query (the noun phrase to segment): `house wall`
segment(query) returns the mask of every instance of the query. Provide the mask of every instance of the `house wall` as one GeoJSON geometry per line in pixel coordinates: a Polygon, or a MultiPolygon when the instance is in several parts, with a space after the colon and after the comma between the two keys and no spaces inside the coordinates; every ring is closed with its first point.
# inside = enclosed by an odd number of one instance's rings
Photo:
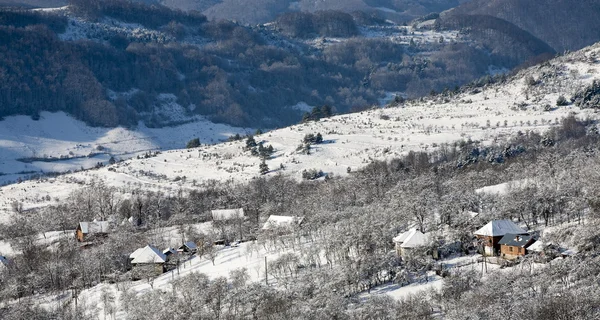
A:
{"type": "Polygon", "coordinates": [[[508,258],[515,258],[519,256],[524,256],[526,253],[526,249],[524,248],[519,247],[515,246],[501,245],[501,249],[500,250],[501,256],[508,258]]]}
{"type": "Polygon", "coordinates": [[[491,236],[483,236],[477,235],[476,237],[483,240],[484,249],[486,254],[489,255],[494,255],[494,251],[500,251],[500,246],[498,243],[502,238],[504,236],[489,237],[491,236]]]}
{"type": "Polygon", "coordinates": [[[84,235],[80,229],[77,229],[76,232],[76,239],[81,242],[84,240],[84,235]]]}

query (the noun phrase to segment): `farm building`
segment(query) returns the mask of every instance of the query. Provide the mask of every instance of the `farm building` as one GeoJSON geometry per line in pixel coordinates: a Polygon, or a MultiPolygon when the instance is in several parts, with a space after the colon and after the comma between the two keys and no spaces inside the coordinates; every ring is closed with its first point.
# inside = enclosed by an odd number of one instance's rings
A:
{"type": "Polygon", "coordinates": [[[106,237],[110,231],[110,223],[107,221],[93,221],[91,222],[80,222],[76,230],[76,239],[80,242],[86,241],[90,241],[96,239],[100,237],[106,237]]]}
{"type": "Polygon", "coordinates": [[[272,231],[281,233],[285,233],[292,232],[296,228],[301,225],[304,219],[303,217],[290,216],[270,215],[266,222],[262,225],[262,230],[268,231],[272,231]]]}
{"type": "Polygon", "coordinates": [[[129,257],[131,259],[132,271],[132,279],[141,279],[146,277],[150,277],[162,274],[165,270],[165,264],[167,261],[167,256],[154,246],[148,245],[146,247],[135,250],[129,257]]]}
{"type": "Polygon", "coordinates": [[[486,255],[497,255],[500,251],[500,246],[499,241],[507,234],[526,235],[528,233],[513,222],[509,220],[493,220],[478,230],[473,233],[481,243],[483,251],[486,255]]]}
{"type": "Polygon", "coordinates": [[[527,253],[527,248],[534,243],[533,237],[529,235],[523,235],[507,233],[498,243],[500,246],[500,254],[502,258],[509,259],[514,259],[523,256],[527,253]]]}
{"type": "Polygon", "coordinates": [[[396,252],[398,256],[405,257],[414,249],[419,247],[423,247],[427,245],[429,241],[429,236],[421,232],[415,228],[412,228],[405,232],[400,234],[396,237],[393,240],[395,244],[396,252]]]}
{"type": "Polygon", "coordinates": [[[168,248],[164,250],[163,249],[163,254],[167,257],[167,261],[172,261],[177,259],[179,255],[178,251],[176,249],[172,248],[168,248]]]}
{"type": "Polygon", "coordinates": [[[244,212],[243,208],[239,208],[237,209],[227,209],[215,210],[211,210],[213,221],[222,221],[227,220],[242,219],[244,216],[244,212]]]}
{"type": "Polygon", "coordinates": [[[196,253],[198,248],[196,244],[197,243],[191,242],[193,241],[189,241],[181,245],[177,250],[177,252],[180,253],[191,255],[196,253]]]}

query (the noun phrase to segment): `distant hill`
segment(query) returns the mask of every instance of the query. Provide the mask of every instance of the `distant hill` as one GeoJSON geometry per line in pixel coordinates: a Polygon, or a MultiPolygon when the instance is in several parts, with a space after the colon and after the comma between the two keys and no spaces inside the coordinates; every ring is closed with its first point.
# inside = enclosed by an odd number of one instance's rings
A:
{"type": "MultiPolygon", "coordinates": [[[[283,13],[300,11],[307,12],[314,12],[324,10],[336,10],[346,12],[363,11],[377,14],[380,18],[387,19],[401,23],[434,12],[440,12],[456,6],[466,0],[301,0],[297,1],[291,0],[131,0],[148,4],[160,4],[170,8],[187,11],[194,10],[201,12],[210,19],[220,20],[221,19],[237,21],[241,23],[256,24],[270,22],[283,13]]],[[[69,0],[0,0],[0,6],[15,6],[48,8],[55,7],[60,7],[68,4],[69,0]]]]}
{"type": "Polygon", "coordinates": [[[509,0],[473,0],[457,7],[444,14],[449,16],[466,15],[488,15],[503,19],[530,33],[548,44],[560,53],[566,50],[576,50],[594,43],[600,39],[600,0],[547,0],[543,1],[509,0]]]}
{"type": "Polygon", "coordinates": [[[65,0],[0,0],[0,7],[6,6],[15,7],[17,6],[22,7],[30,7],[35,8],[39,7],[46,8],[51,8],[65,6],[68,2],[65,0]]]}

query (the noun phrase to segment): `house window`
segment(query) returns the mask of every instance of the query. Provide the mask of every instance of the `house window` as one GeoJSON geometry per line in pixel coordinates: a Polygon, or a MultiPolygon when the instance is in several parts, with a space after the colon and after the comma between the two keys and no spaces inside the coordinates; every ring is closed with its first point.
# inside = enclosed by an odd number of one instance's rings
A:
{"type": "Polygon", "coordinates": [[[512,252],[513,251],[513,247],[509,247],[509,251],[512,252]]]}

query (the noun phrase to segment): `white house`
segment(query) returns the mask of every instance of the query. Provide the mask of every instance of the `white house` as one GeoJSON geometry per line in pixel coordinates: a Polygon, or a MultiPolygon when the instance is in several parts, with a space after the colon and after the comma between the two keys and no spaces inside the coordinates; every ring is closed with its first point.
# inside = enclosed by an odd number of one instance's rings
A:
{"type": "Polygon", "coordinates": [[[393,240],[395,244],[396,252],[399,256],[405,256],[412,250],[416,248],[426,246],[429,241],[429,235],[421,232],[415,228],[412,228],[407,231],[396,236],[393,240]]]}

